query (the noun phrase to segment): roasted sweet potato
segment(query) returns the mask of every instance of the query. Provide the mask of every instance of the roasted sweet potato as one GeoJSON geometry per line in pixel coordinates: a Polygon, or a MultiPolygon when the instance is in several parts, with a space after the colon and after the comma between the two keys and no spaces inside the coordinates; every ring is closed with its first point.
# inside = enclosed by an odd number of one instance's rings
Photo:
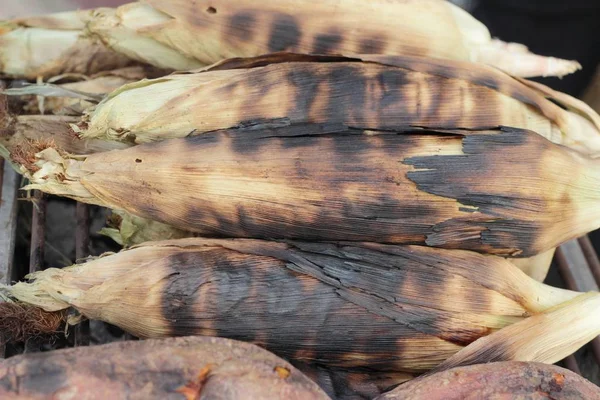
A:
{"type": "Polygon", "coordinates": [[[500,362],[456,368],[415,379],[401,385],[395,389],[376,398],[376,400],[442,400],[521,399],[584,400],[600,399],[600,389],[591,382],[568,370],[552,365],[540,363],[514,362],[500,362]]]}
{"type": "Polygon", "coordinates": [[[325,399],[329,398],[319,387],[287,362],[252,344],[219,338],[194,337],[160,340],[130,341],[90,347],[82,347],[16,356],[0,362],[0,399],[75,399],[79,400],[106,399],[162,399],[185,400],[216,399],[280,399],[284,400],[325,399]]]}

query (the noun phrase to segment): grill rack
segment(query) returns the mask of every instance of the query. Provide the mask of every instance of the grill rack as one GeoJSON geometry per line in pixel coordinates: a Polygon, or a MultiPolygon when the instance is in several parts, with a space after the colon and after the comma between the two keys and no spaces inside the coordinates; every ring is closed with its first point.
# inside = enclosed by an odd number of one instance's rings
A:
{"type": "MultiPolygon", "coordinates": [[[[0,279],[2,284],[9,284],[22,277],[28,272],[38,271],[42,268],[45,248],[46,218],[48,196],[35,190],[30,198],[32,209],[30,259],[28,267],[17,265],[13,262],[15,249],[15,239],[17,227],[17,195],[21,178],[6,161],[1,161],[0,166],[0,197],[0,226],[6,227],[0,233],[0,279]]],[[[563,244],[556,250],[549,276],[555,274],[561,284],[555,286],[578,291],[599,291],[600,281],[600,261],[591,241],[587,235],[563,244]]],[[[83,259],[89,255],[90,233],[90,205],[76,202],[76,223],[74,233],[76,259],[83,259]]],[[[568,356],[558,364],[598,384],[600,377],[583,375],[580,366],[583,354],[590,352],[596,368],[600,368],[600,335],[575,353],[568,356]]],[[[75,327],[70,339],[58,347],[90,346],[90,329],[89,320],[75,327]]],[[[7,356],[5,349],[0,347],[0,358],[7,356]]],[[[124,334],[123,339],[137,340],[132,335],[124,334]]],[[[8,356],[13,356],[20,353],[14,352],[8,356]]],[[[24,351],[28,350],[26,345],[24,351]]]]}

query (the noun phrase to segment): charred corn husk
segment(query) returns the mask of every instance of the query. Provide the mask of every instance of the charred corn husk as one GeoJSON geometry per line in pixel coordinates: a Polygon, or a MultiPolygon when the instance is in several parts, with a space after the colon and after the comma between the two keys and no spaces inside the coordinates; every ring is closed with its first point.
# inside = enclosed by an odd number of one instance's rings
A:
{"type": "Polygon", "coordinates": [[[600,116],[583,103],[566,95],[516,80],[494,69],[423,58],[366,56],[359,60],[353,59],[282,54],[251,59],[229,60],[202,71],[189,74],[176,74],[126,85],[112,92],[73,127],[82,137],[121,141],[133,144],[201,134],[211,131],[236,127],[287,126],[309,123],[326,123],[364,129],[395,129],[409,126],[454,129],[478,129],[501,126],[509,126],[532,130],[552,141],[594,156],[600,155],[600,116]],[[553,102],[563,105],[565,110],[553,102]]]}
{"type": "Polygon", "coordinates": [[[569,399],[593,399],[600,398],[600,388],[576,373],[560,367],[541,363],[525,362],[497,362],[456,368],[411,381],[400,386],[376,398],[376,400],[461,400],[466,398],[473,399],[527,399],[532,398],[569,399]]]}
{"type": "MultiPolygon", "coordinates": [[[[192,238],[161,242],[151,242],[64,269],[51,269],[31,275],[32,283],[18,283],[9,289],[10,295],[20,302],[56,312],[72,307],[86,317],[111,323],[141,338],[189,335],[210,335],[254,342],[286,358],[343,368],[366,367],[372,370],[404,372],[424,372],[438,365],[470,343],[491,333],[527,320],[552,307],[580,297],[580,293],[550,287],[529,278],[508,261],[467,251],[434,249],[416,246],[394,246],[371,243],[316,243],[298,242],[282,243],[252,240],[192,238]]],[[[597,312],[590,309],[577,314],[580,319],[593,318],[597,312]]],[[[540,339],[537,331],[535,337],[523,335],[521,346],[540,339]]],[[[553,342],[545,342],[547,348],[553,348],[553,342]]]]}
{"type": "Polygon", "coordinates": [[[40,16],[0,22],[0,76],[23,78],[34,80],[40,77],[47,78],[66,73],[92,74],[101,71],[124,67],[133,63],[129,57],[118,53],[105,46],[99,39],[84,32],[86,23],[82,18],[82,14],[75,11],[40,16]]]}
{"type": "MultiPolygon", "coordinates": [[[[70,39],[62,46],[69,48],[72,42],[79,43],[81,36],[106,52],[105,46],[134,60],[164,68],[186,70],[214,63],[226,58],[255,56],[280,51],[290,51],[308,54],[399,54],[467,61],[491,65],[516,76],[560,76],[572,73],[581,68],[578,62],[534,55],[523,45],[493,39],[485,25],[460,8],[447,1],[435,0],[377,0],[373,1],[349,0],[342,2],[335,0],[308,1],[286,0],[267,0],[259,2],[247,0],[219,0],[195,2],[184,0],[153,0],[129,3],[118,8],[103,8],[10,22],[7,26],[25,26],[16,34],[7,33],[4,42],[20,46],[25,35],[34,36],[39,26],[48,29],[42,34],[58,36],[65,35],[70,39]]],[[[21,64],[33,55],[19,47],[20,53],[3,52],[3,58],[9,72],[16,74],[24,69],[21,64]]],[[[85,66],[81,59],[70,60],[59,57],[53,52],[45,55],[44,61],[50,59],[56,64],[69,62],[81,68],[85,66]]]]}
{"type": "Polygon", "coordinates": [[[102,153],[72,157],[52,147],[30,156],[36,161],[21,171],[32,181],[25,189],[35,189],[118,210],[202,235],[273,239],[368,241],[464,249],[513,257],[532,257],[599,227],[600,170],[597,161],[552,143],[532,132],[506,128],[499,130],[462,132],[421,130],[409,132],[342,130],[326,125],[306,125],[302,127],[219,131],[191,138],[175,139],[102,153]]]}
{"type": "Polygon", "coordinates": [[[158,340],[130,341],[94,346],[55,350],[50,352],[18,355],[0,362],[0,396],[4,399],[56,399],[63,398],[86,399],[182,399],[193,400],[203,398],[219,399],[296,400],[325,400],[329,398],[317,385],[286,361],[254,345],[220,338],[187,337],[158,340]]]}

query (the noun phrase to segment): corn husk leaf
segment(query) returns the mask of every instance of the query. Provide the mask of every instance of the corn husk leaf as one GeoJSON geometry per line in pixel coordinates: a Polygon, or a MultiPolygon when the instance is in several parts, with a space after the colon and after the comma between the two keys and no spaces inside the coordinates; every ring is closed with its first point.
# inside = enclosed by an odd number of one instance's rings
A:
{"type": "Polygon", "coordinates": [[[538,362],[552,364],[575,352],[600,334],[600,322],[598,318],[590,317],[600,311],[600,294],[596,292],[589,292],[576,297],[571,300],[548,309],[541,313],[511,325],[475,342],[441,364],[435,371],[441,371],[462,366],[484,363],[506,361],[510,360],[517,361],[538,362]]]}

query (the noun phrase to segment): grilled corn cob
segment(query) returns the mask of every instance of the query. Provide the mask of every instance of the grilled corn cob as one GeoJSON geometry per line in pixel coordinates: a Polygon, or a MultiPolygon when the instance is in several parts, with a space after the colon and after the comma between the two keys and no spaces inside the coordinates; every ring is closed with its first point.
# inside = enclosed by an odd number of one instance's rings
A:
{"type": "Polygon", "coordinates": [[[307,125],[297,128],[221,131],[190,138],[175,139],[92,155],[72,157],[52,147],[30,156],[35,162],[21,169],[32,183],[25,189],[35,189],[118,210],[206,236],[315,240],[340,240],[416,244],[447,248],[459,248],[511,257],[532,257],[597,228],[600,224],[598,209],[600,171],[594,160],[552,143],[532,132],[506,128],[498,130],[462,132],[421,130],[405,132],[348,130],[319,125],[307,125]]]}
{"type": "Polygon", "coordinates": [[[66,12],[0,22],[0,76],[23,78],[35,80],[39,77],[48,78],[66,73],[92,74],[101,71],[120,68],[133,64],[131,59],[108,48],[99,40],[84,32],[86,23],[82,18],[83,15],[77,12],[66,12]]]}
{"type": "Polygon", "coordinates": [[[148,0],[126,4],[118,8],[104,8],[5,22],[5,33],[1,38],[0,65],[6,74],[34,77],[43,73],[86,68],[88,58],[95,60],[97,52],[110,61],[118,54],[162,68],[187,70],[214,63],[226,58],[255,56],[280,51],[290,51],[311,54],[400,54],[469,61],[492,65],[516,76],[560,76],[572,73],[581,68],[578,62],[534,55],[524,45],[493,40],[487,28],[465,11],[449,2],[438,0],[377,0],[373,1],[349,0],[342,2],[335,0],[304,1],[294,0],[266,0],[258,3],[250,0],[217,0],[194,2],[183,0],[148,0]],[[32,42],[39,54],[22,45],[26,41],[32,42]],[[55,50],[49,51],[46,40],[53,40],[55,50]]]}
{"type": "Polygon", "coordinates": [[[0,397],[7,399],[118,399],[142,400],[151,399],[202,399],[311,400],[325,400],[329,398],[318,386],[286,361],[254,345],[220,338],[189,337],[158,340],[132,341],[95,346],[56,350],[44,353],[19,355],[0,362],[0,397]]]}
{"type": "Polygon", "coordinates": [[[126,142],[132,144],[200,134],[210,131],[235,127],[285,126],[312,123],[342,124],[349,127],[365,129],[394,129],[410,126],[453,129],[457,128],[478,129],[504,125],[532,130],[553,141],[594,156],[600,154],[600,116],[582,102],[544,87],[517,80],[485,66],[474,69],[471,65],[411,57],[384,57],[372,56],[354,59],[282,54],[249,59],[229,60],[194,74],[176,74],[153,80],[146,80],[123,86],[110,94],[73,127],[84,138],[99,138],[126,142]],[[566,110],[552,102],[559,102],[566,110]]]}
{"type": "Polygon", "coordinates": [[[297,242],[281,243],[257,240],[192,238],[161,242],[152,242],[64,269],[50,269],[31,275],[32,283],[18,283],[10,288],[10,294],[20,302],[40,307],[49,312],[58,312],[73,307],[88,318],[106,321],[142,338],[194,335],[218,336],[254,342],[283,357],[342,368],[367,367],[372,370],[417,373],[428,371],[454,355],[465,346],[489,335],[500,335],[505,341],[488,340],[502,357],[510,357],[516,351],[520,358],[525,357],[526,349],[544,349],[546,357],[564,356],[563,352],[584,344],[581,339],[599,333],[598,320],[595,316],[599,308],[599,293],[583,294],[550,287],[529,278],[505,259],[465,251],[434,249],[416,246],[394,246],[371,243],[317,243],[297,242]],[[561,325],[560,334],[573,340],[566,346],[553,333],[550,340],[539,342],[539,329],[534,336],[521,332],[514,347],[502,332],[534,319],[542,326],[546,321],[541,313],[569,303],[570,323],[561,325]],[[587,299],[586,308],[573,312],[582,296],[587,299]],[[579,329],[576,335],[566,334],[565,329],[579,329]]]}

